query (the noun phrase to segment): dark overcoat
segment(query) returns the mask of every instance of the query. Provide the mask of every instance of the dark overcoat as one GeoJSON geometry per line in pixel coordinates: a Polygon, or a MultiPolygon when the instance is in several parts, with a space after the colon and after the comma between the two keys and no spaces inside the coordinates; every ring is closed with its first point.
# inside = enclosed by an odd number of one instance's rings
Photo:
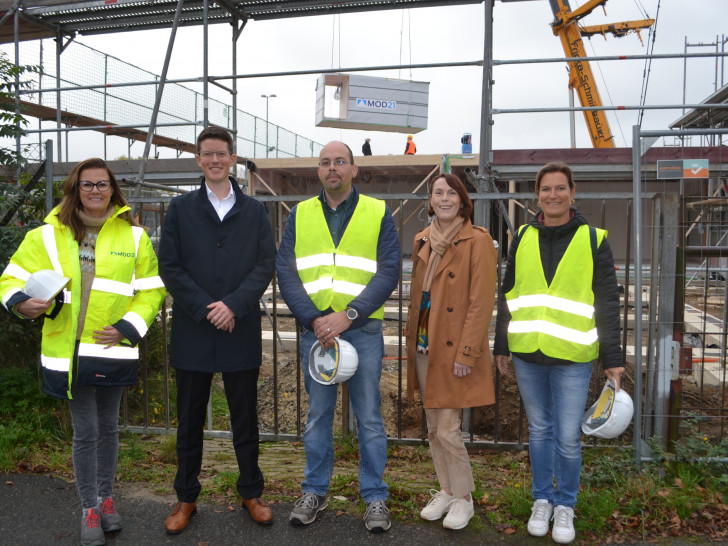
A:
{"type": "MultiPolygon", "coordinates": [[[[495,400],[488,332],[494,306],[497,256],[491,235],[484,228],[474,227],[467,219],[442,257],[431,286],[431,306],[428,326],[429,356],[426,397],[422,404],[426,408],[466,408],[493,404],[495,400]],[[455,377],[453,370],[455,361],[471,367],[471,373],[464,377],[455,377]]],[[[414,242],[410,303],[407,326],[407,380],[408,396],[412,399],[415,388],[419,388],[415,372],[415,354],[423,281],[431,255],[430,226],[416,235],[414,242]]]]}
{"type": "Polygon", "coordinates": [[[204,179],[198,190],[174,198],[171,202],[164,221],[158,257],[160,274],[168,291],[174,299],[170,353],[170,364],[177,369],[206,372],[228,372],[255,369],[261,365],[261,314],[259,300],[271,281],[274,271],[275,245],[269,221],[263,204],[243,194],[235,180],[231,179],[236,200],[234,206],[221,221],[208,198],[204,179]],[[207,319],[207,305],[220,300],[235,314],[235,327],[231,333],[215,328],[207,319]]]}

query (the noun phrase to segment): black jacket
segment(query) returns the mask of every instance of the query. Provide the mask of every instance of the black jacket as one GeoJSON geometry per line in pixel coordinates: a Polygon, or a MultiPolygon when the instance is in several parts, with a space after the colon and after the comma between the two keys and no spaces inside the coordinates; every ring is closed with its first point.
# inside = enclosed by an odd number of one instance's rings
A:
{"type": "MultiPolygon", "coordinates": [[[[603,369],[623,366],[620,342],[620,314],[619,293],[614,264],[613,253],[605,237],[598,249],[592,287],[594,294],[595,319],[599,341],[599,355],[603,369]]],[[[539,230],[539,245],[544,273],[548,284],[552,281],[558,265],[579,226],[588,222],[579,211],[575,210],[571,220],[562,226],[549,227],[542,224],[539,220],[540,214],[531,220],[530,225],[539,230]]],[[[500,291],[493,355],[509,355],[507,331],[511,318],[505,296],[515,285],[515,257],[519,241],[516,237],[512,242],[509,251],[507,264],[500,291]]],[[[546,356],[540,350],[529,354],[515,353],[519,358],[528,362],[543,364],[567,364],[571,362],[546,356]]],[[[591,260],[591,256],[584,258],[591,260]]]]}
{"type": "Polygon", "coordinates": [[[364,141],[366,142],[362,145],[362,152],[364,156],[371,156],[372,154],[371,148],[369,142],[364,141]]]}
{"type": "Polygon", "coordinates": [[[170,363],[173,367],[190,371],[227,372],[254,369],[261,365],[261,314],[259,300],[271,281],[274,272],[275,246],[271,227],[263,204],[243,194],[235,180],[231,178],[236,201],[222,222],[209,200],[203,178],[199,190],[175,197],[171,202],[163,225],[159,254],[159,270],[168,292],[174,297],[170,354],[170,363]],[[232,333],[216,329],[206,318],[209,311],[206,306],[216,301],[224,302],[235,313],[235,326],[232,333]]]}

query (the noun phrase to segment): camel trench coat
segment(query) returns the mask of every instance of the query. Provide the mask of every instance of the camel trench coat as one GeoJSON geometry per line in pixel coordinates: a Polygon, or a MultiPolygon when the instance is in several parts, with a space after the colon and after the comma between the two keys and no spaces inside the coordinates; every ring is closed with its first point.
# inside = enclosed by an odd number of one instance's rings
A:
{"type": "MultiPolygon", "coordinates": [[[[424,408],[466,408],[493,404],[495,400],[488,332],[494,304],[497,254],[490,234],[483,228],[474,226],[466,220],[443,256],[431,286],[431,305],[428,328],[429,346],[426,398],[423,402],[424,408]],[[455,361],[472,367],[471,373],[464,377],[456,377],[452,371],[455,361]]],[[[430,226],[416,235],[414,242],[410,304],[406,328],[407,346],[407,395],[412,399],[418,386],[415,370],[415,354],[423,281],[431,253],[430,226]]]]}

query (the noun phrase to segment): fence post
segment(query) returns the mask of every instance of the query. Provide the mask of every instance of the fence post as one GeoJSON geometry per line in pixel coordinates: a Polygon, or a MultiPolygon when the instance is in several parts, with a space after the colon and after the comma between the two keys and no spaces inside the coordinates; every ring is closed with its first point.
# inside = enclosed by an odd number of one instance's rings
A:
{"type": "Polygon", "coordinates": [[[46,215],[50,214],[53,207],[53,141],[49,139],[45,141],[45,164],[46,192],[45,211],[46,215]]]}

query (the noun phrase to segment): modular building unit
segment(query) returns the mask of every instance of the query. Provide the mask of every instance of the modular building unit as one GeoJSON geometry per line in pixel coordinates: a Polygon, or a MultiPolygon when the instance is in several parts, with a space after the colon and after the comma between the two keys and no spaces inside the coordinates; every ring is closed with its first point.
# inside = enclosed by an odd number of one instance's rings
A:
{"type": "Polygon", "coordinates": [[[416,133],[427,128],[429,89],[429,82],[422,82],[357,75],[335,74],[326,74],[317,79],[316,100],[316,126],[404,133],[416,133]]]}

